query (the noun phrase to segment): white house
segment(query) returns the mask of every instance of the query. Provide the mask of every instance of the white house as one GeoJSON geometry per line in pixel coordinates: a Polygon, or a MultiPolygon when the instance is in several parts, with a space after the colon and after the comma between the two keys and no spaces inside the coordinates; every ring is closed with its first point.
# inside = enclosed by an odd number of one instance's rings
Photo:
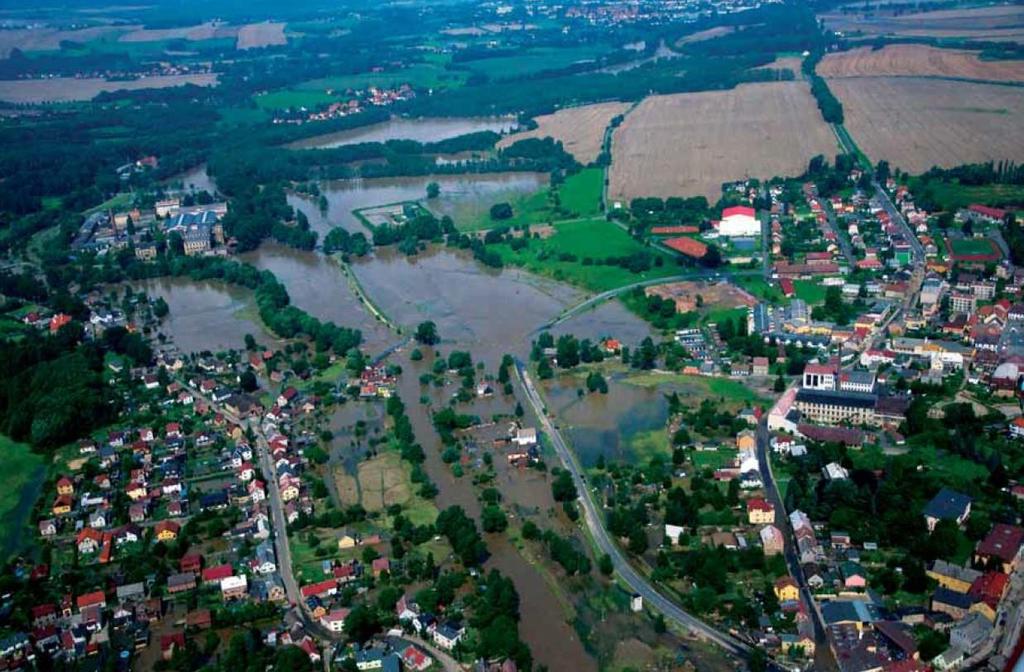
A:
{"type": "Polygon", "coordinates": [[[718,223],[716,228],[719,235],[729,237],[749,237],[761,235],[761,224],[756,218],[755,209],[745,206],[734,206],[723,210],[721,219],[718,223]]]}
{"type": "Polygon", "coordinates": [[[684,527],[669,524],[665,524],[665,535],[670,541],[672,545],[678,545],[680,537],[684,532],[684,527]]]}
{"type": "Polygon", "coordinates": [[[344,629],[345,620],[351,610],[342,608],[330,612],[321,617],[321,624],[330,631],[336,633],[341,633],[344,629]]]}

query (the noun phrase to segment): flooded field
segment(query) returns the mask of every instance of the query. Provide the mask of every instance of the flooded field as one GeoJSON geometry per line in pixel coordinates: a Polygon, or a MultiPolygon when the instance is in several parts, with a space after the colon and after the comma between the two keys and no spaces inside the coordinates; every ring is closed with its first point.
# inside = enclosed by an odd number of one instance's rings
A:
{"type": "Polygon", "coordinates": [[[484,131],[507,132],[518,126],[514,117],[466,117],[464,118],[420,118],[416,119],[394,118],[388,121],[343,131],[315,136],[291,143],[287,147],[295,149],[327,149],[351,144],[377,142],[399,139],[413,140],[425,143],[434,142],[467,134],[484,131]]]}
{"type": "Polygon", "coordinates": [[[581,339],[588,338],[595,342],[609,337],[617,339],[629,347],[635,346],[648,336],[655,337],[655,333],[649,324],[631,312],[618,300],[611,300],[600,304],[593,309],[577,314],[551,330],[555,336],[565,333],[570,333],[581,339]]]}
{"type": "Polygon", "coordinates": [[[548,174],[519,172],[458,175],[340,180],[323,183],[321,189],[327,200],[328,210],[322,213],[315,198],[299,194],[289,194],[288,203],[306,215],[313,229],[323,236],[333,227],[340,226],[350,230],[368,232],[352,211],[380,205],[420,200],[438,215],[449,215],[458,223],[464,220],[475,219],[486,213],[494,203],[534,192],[548,184],[548,174]],[[439,197],[426,202],[426,186],[435,181],[442,189],[439,197]]]}
{"type": "Polygon", "coordinates": [[[610,377],[608,394],[589,394],[579,398],[577,390],[584,387],[584,380],[569,374],[554,378],[543,386],[552,411],[561,419],[562,429],[585,467],[593,466],[600,454],[608,460],[631,461],[636,457],[629,442],[639,434],[664,428],[668,419],[668,403],[665,395],[671,392],[671,386],[657,387],[644,387],[625,383],[618,375],[610,377]]]}
{"type": "Polygon", "coordinates": [[[317,318],[326,321],[331,321],[341,326],[360,329],[363,335],[363,349],[373,355],[385,349],[399,338],[392,335],[386,326],[374,319],[350,289],[349,282],[336,261],[318,253],[300,251],[279,244],[267,242],[257,250],[241,255],[240,260],[262,270],[269,270],[285,285],[293,304],[317,318]]]}
{"type": "Polygon", "coordinates": [[[515,269],[491,269],[484,267],[467,255],[439,248],[432,249],[415,257],[407,257],[394,250],[379,252],[374,259],[354,262],[352,268],[365,290],[388,316],[399,324],[412,327],[425,320],[435,321],[446,350],[454,345],[471,351],[476,359],[494,367],[504,352],[525,355],[529,349],[531,331],[580,299],[581,293],[571,287],[542,279],[515,269]]]}
{"type": "Polygon", "coordinates": [[[183,190],[188,191],[206,191],[212,195],[217,193],[217,187],[213,178],[208,174],[206,164],[202,164],[174,176],[167,181],[170,185],[180,185],[183,190]]]}
{"type": "Polygon", "coordinates": [[[262,326],[256,313],[256,308],[251,292],[224,283],[213,281],[195,282],[186,278],[163,278],[133,284],[133,289],[143,291],[152,298],[161,297],[169,304],[170,312],[161,324],[161,331],[169,337],[182,352],[216,351],[244,347],[244,334],[253,334],[258,341],[266,345],[278,345],[278,340],[262,326]]]}

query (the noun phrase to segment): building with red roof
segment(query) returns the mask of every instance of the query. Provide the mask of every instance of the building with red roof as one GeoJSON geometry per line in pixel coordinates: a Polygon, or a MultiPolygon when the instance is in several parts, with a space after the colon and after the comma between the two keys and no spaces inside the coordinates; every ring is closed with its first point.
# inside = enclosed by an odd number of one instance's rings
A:
{"type": "Polygon", "coordinates": [[[762,498],[752,498],[746,501],[746,506],[749,524],[761,525],[774,524],[775,520],[775,507],[769,502],[762,498]]]}
{"type": "Polygon", "coordinates": [[[103,608],[106,606],[105,594],[102,590],[98,590],[78,596],[76,600],[76,605],[79,611],[89,607],[96,606],[103,608]]]}
{"type": "Polygon", "coordinates": [[[997,522],[992,528],[986,537],[977,544],[974,559],[977,564],[991,566],[997,563],[1001,565],[1003,572],[1010,573],[1015,569],[1024,545],[1024,528],[997,522]]]}
{"type": "Polygon", "coordinates": [[[320,582],[306,585],[301,587],[300,591],[303,598],[318,597],[335,594],[337,591],[337,580],[333,579],[329,579],[320,582]]]}
{"type": "Polygon", "coordinates": [[[203,584],[219,583],[220,581],[233,575],[233,568],[229,563],[205,568],[201,573],[203,584]]]}

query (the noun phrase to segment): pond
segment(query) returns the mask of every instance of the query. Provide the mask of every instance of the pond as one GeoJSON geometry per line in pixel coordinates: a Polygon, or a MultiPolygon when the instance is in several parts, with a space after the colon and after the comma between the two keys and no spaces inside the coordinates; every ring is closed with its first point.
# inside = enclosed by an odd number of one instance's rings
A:
{"type": "Polygon", "coordinates": [[[312,227],[322,237],[334,227],[340,226],[352,231],[368,232],[352,211],[371,207],[408,201],[421,201],[438,216],[449,215],[458,223],[465,221],[471,221],[483,215],[497,202],[511,200],[518,196],[531,194],[547,185],[549,176],[543,173],[508,172],[432,176],[339,180],[322,183],[320,187],[329,207],[325,213],[320,210],[316,198],[296,193],[288,194],[289,204],[306,215],[312,227]],[[426,186],[435,181],[442,189],[437,199],[426,200],[426,186]]]}
{"type": "Polygon", "coordinates": [[[279,244],[266,242],[257,250],[241,255],[240,260],[263,270],[269,270],[284,284],[294,305],[321,320],[333,322],[337,325],[361,330],[363,335],[363,349],[371,355],[382,351],[399,338],[392,335],[386,326],[372,317],[350,288],[349,283],[337,261],[319,253],[296,250],[279,244]]]}
{"type": "Polygon", "coordinates": [[[169,337],[181,351],[186,353],[244,348],[244,336],[251,333],[263,345],[276,347],[281,343],[263,327],[258,317],[253,294],[247,290],[218,281],[195,282],[187,278],[162,278],[132,284],[134,290],[144,292],[152,298],[161,297],[169,304],[169,313],[161,322],[160,331],[169,337]]]}
{"type": "Polygon", "coordinates": [[[360,143],[383,142],[400,139],[417,141],[423,143],[434,142],[459,136],[484,131],[491,131],[502,133],[514,130],[518,125],[515,117],[474,117],[404,118],[395,117],[387,121],[337,132],[314,136],[291,143],[287,147],[295,149],[326,149],[360,143]]]}

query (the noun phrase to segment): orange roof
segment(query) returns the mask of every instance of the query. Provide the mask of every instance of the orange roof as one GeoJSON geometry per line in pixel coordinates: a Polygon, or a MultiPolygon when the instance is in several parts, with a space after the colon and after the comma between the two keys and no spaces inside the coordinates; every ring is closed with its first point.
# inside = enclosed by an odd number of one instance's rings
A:
{"type": "Polygon", "coordinates": [[[703,257],[707,252],[707,246],[703,243],[688,237],[679,237],[666,240],[664,244],[668,247],[684,255],[699,259],[703,257]]]}
{"type": "Polygon", "coordinates": [[[651,229],[651,233],[654,235],[667,235],[690,234],[699,233],[699,227],[688,225],[678,225],[674,226],[656,226],[651,229]]]}

